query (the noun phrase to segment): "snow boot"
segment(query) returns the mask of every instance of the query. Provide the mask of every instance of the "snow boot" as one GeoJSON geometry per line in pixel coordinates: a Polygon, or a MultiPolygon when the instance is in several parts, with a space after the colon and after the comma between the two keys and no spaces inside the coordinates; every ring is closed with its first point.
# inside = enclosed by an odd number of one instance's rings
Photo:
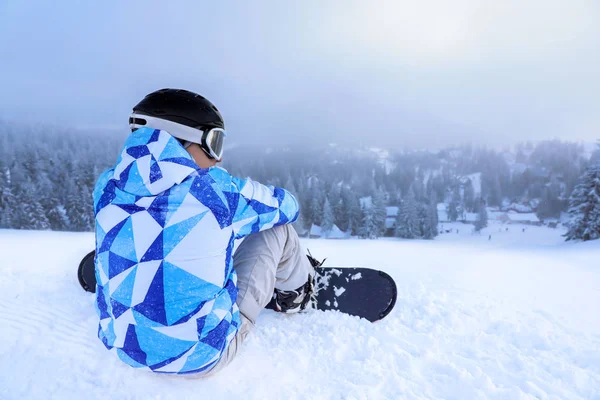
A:
{"type": "MultiPolygon", "coordinates": [[[[300,287],[294,290],[283,290],[275,289],[274,292],[273,297],[266,308],[285,313],[296,313],[304,310],[312,302],[315,291],[315,273],[309,275],[306,283],[300,287]]],[[[309,251],[307,257],[312,267],[316,268],[322,265],[325,260],[320,262],[313,258],[309,251]]]]}

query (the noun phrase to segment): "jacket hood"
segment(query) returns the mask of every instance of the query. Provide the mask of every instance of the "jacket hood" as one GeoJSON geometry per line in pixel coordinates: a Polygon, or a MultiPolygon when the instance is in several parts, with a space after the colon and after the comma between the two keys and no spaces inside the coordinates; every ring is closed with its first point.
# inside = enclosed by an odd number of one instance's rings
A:
{"type": "Polygon", "coordinates": [[[196,172],[199,168],[192,158],[179,142],[166,131],[144,127],[138,129],[129,136],[124,145],[123,149],[115,167],[113,178],[117,187],[126,192],[139,196],[155,196],[179,184],[186,178],[196,172]]]}

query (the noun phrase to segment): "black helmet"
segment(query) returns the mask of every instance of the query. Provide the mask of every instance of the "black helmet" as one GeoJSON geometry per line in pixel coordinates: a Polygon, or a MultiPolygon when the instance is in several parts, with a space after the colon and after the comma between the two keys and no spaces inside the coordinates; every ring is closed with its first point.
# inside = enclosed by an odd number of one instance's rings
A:
{"type": "Polygon", "coordinates": [[[149,94],[133,108],[134,113],[167,120],[194,128],[225,128],[223,119],[219,111],[209,100],[198,94],[186,90],[178,89],[162,89],[149,94]]]}
{"type": "Polygon", "coordinates": [[[129,119],[129,123],[132,131],[144,126],[164,130],[179,140],[181,144],[185,147],[192,143],[198,143],[210,158],[221,160],[223,149],[223,140],[226,135],[223,118],[217,108],[205,98],[195,93],[179,89],[162,89],[149,94],[133,108],[133,112],[129,119]]]}

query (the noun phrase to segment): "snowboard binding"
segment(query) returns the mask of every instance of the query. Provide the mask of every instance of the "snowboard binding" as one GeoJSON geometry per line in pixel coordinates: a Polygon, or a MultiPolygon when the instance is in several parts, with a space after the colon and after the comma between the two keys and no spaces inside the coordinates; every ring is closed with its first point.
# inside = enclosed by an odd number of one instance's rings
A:
{"type": "MultiPolygon", "coordinates": [[[[315,282],[316,272],[313,274],[309,274],[307,281],[304,285],[294,290],[283,290],[275,289],[271,300],[265,308],[284,313],[294,313],[303,311],[307,308],[313,308],[315,290],[315,282]]],[[[323,264],[325,260],[321,262],[317,261],[308,251],[307,257],[314,270],[314,268],[323,264]]]]}

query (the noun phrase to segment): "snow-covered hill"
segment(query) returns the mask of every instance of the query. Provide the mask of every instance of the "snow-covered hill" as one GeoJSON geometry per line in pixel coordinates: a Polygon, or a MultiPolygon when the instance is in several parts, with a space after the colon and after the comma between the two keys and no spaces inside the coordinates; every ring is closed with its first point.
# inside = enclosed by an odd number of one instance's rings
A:
{"type": "Polygon", "coordinates": [[[377,267],[390,273],[398,283],[399,297],[395,310],[384,320],[374,324],[334,312],[314,312],[290,316],[264,311],[237,359],[221,373],[209,379],[192,380],[137,371],[114,359],[96,337],[97,324],[92,296],[79,289],[75,272],[79,260],[93,245],[92,234],[13,231],[0,231],[0,399],[319,399],[600,399],[600,267],[600,243],[563,243],[559,231],[538,227],[501,231],[493,225],[474,237],[466,230],[440,236],[434,241],[401,241],[397,240],[355,241],[304,240],[316,257],[328,257],[328,265],[377,267]]]}

